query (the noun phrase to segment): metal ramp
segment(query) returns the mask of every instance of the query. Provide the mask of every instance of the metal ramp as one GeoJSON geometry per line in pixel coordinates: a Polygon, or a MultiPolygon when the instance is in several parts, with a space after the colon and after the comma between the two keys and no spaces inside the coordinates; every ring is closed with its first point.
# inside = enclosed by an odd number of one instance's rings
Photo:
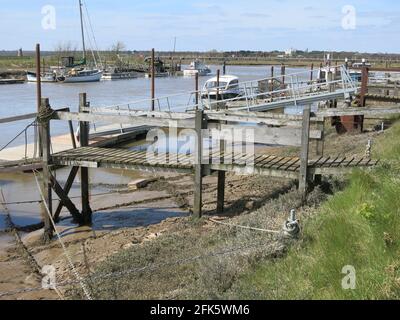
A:
{"type": "Polygon", "coordinates": [[[152,99],[145,99],[136,101],[126,104],[102,107],[91,106],[87,111],[94,113],[105,113],[124,114],[128,115],[132,111],[148,111],[150,106],[154,104],[156,111],[179,112],[189,112],[197,109],[210,110],[217,110],[226,109],[250,111],[265,111],[290,106],[299,106],[312,104],[318,102],[340,99],[346,100],[355,95],[359,89],[349,74],[348,70],[343,66],[334,67],[335,71],[330,79],[319,79],[319,69],[280,75],[239,83],[240,96],[228,99],[212,100],[207,92],[203,90],[186,92],[152,99]]]}

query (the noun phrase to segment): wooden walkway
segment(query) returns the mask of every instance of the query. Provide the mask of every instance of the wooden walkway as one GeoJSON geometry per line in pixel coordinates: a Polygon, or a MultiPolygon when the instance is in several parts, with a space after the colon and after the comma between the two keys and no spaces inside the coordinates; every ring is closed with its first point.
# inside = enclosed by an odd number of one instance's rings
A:
{"type": "MultiPolygon", "coordinates": [[[[132,151],[124,149],[114,149],[90,147],[82,147],[80,148],[63,151],[52,155],[52,162],[54,165],[71,166],[77,166],[91,168],[108,168],[134,170],[149,171],[155,172],[159,171],[186,172],[192,172],[194,169],[194,155],[190,155],[169,153],[160,153],[156,155],[148,156],[146,151],[132,151]]],[[[211,170],[222,171],[228,171],[240,174],[258,174],[290,178],[298,178],[300,166],[300,157],[286,157],[270,155],[255,155],[241,154],[233,156],[226,154],[223,158],[219,152],[214,152],[203,164],[209,164],[211,170]]],[[[324,157],[308,161],[310,173],[319,174],[336,174],[344,172],[357,167],[365,167],[374,166],[379,162],[368,158],[324,157]]]]}

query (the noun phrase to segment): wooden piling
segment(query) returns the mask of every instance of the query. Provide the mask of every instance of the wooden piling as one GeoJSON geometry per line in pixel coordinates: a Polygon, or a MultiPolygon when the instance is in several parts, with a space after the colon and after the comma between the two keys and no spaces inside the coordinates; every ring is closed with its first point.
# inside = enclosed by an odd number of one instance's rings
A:
{"type": "Polygon", "coordinates": [[[196,110],[198,110],[199,100],[199,75],[197,72],[195,75],[195,98],[196,110]]]}
{"type": "MultiPolygon", "coordinates": [[[[274,66],[271,66],[271,75],[270,79],[271,77],[270,84],[270,92],[273,92],[274,90],[274,66]]],[[[271,98],[272,100],[272,96],[271,94],[271,98]]]]}
{"type": "Polygon", "coordinates": [[[360,105],[361,107],[365,107],[365,97],[367,92],[368,80],[368,76],[369,70],[367,67],[363,67],[362,70],[361,91],[360,89],[360,105]]]}
{"type": "Polygon", "coordinates": [[[302,131],[301,144],[300,164],[299,181],[299,191],[302,195],[303,201],[307,200],[306,199],[308,187],[308,166],[309,148],[310,126],[310,122],[311,108],[309,105],[304,108],[303,113],[302,131]]]}
{"type": "MultiPolygon", "coordinates": [[[[225,171],[218,171],[217,190],[217,213],[221,213],[224,211],[224,207],[225,185],[225,171]]],[[[220,140],[220,151],[221,158],[220,160],[222,164],[224,156],[223,158],[223,156],[225,152],[225,142],[224,140],[220,140]]],[[[220,80],[219,69],[217,72],[217,87],[219,88],[220,84],[220,80]]],[[[217,104],[218,106],[219,96],[219,89],[217,89],[217,94],[216,96],[217,104]]],[[[227,122],[220,122],[220,130],[221,128],[221,124],[225,123],[227,122]]]]}
{"type": "MultiPolygon", "coordinates": [[[[40,44],[36,44],[36,77],[37,83],[36,81],[37,108],[37,112],[39,113],[41,106],[42,101],[41,100],[42,96],[41,89],[41,79],[40,75],[41,67],[41,57],[40,44]]],[[[37,143],[39,150],[39,157],[42,157],[41,139],[39,130],[35,127],[35,139],[37,143]]]]}
{"type": "Polygon", "coordinates": [[[219,95],[220,89],[219,91],[220,81],[220,71],[218,68],[217,73],[217,87],[216,96],[217,106],[217,110],[219,110],[219,105],[218,103],[219,99],[219,95]]]}
{"type": "Polygon", "coordinates": [[[310,70],[310,82],[314,81],[313,80],[313,73],[314,69],[314,65],[312,62],[310,70]]]}
{"type": "Polygon", "coordinates": [[[196,110],[195,117],[195,128],[197,140],[196,147],[195,157],[194,172],[194,196],[193,213],[194,217],[199,218],[202,216],[202,181],[204,169],[204,165],[202,164],[203,152],[203,148],[202,129],[207,129],[207,123],[204,117],[204,110],[196,110]]]}
{"type": "Polygon", "coordinates": [[[50,219],[49,214],[52,215],[52,199],[51,176],[50,168],[51,162],[51,151],[50,122],[50,118],[45,117],[50,106],[48,98],[42,98],[41,103],[39,115],[39,132],[42,140],[41,142],[42,164],[43,170],[42,172],[43,194],[45,205],[47,206],[48,212],[43,212],[44,228],[44,233],[43,238],[45,242],[49,242],[53,236],[53,227],[50,219]]]}
{"type": "Polygon", "coordinates": [[[285,65],[282,64],[281,67],[281,86],[283,90],[285,87],[285,74],[286,70],[285,65]]]}
{"type": "Polygon", "coordinates": [[[151,111],[155,111],[155,79],[156,75],[155,64],[155,50],[153,47],[151,57],[151,100],[152,98],[151,107],[151,111]]]}
{"type": "MultiPolygon", "coordinates": [[[[81,189],[82,211],[82,216],[83,224],[88,225],[92,224],[92,211],[90,207],[89,191],[89,173],[88,168],[81,167],[81,189]]],[[[89,122],[80,121],[80,143],[81,147],[88,146],[89,142],[89,122]]],[[[81,113],[88,113],[84,109],[88,106],[86,93],[81,93],[79,96],[79,102],[80,100],[79,108],[81,113]]]]}

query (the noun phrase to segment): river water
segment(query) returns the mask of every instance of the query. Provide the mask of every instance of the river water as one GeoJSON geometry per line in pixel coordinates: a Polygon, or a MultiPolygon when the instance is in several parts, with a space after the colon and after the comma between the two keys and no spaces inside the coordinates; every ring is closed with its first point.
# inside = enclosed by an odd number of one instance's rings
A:
{"type": "MultiPolygon", "coordinates": [[[[138,79],[111,81],[102,81],[98,83],[69,84],[47,83],[42,84],[42,96],[50,98],[50,103],[53,109],[66,107],[70,107],[72,111],[78,111],[79,93],[86,92],[92,106],[104,106],[128,104],[134,101],[150,98],[150,91],[151,79],[143,78],[138,79]]],[[[36,84],[32,83],[15,85],[6,85],[0,86],[0,118],[16,115],[36,112],[36,84]]],[[[31,174],[0,174],[0,186],[8,203],[35,200],[39,198],[34,178],[31,174]]],[[[93,195],[109,191],[103,184],[120,185],[126,184],[134,178],[140,177],[140,173],[115,170],[91,170],[90,176],[91,182],[94,186],[91,191],[93,195]]],[[[180,77],[156,78],[156,96],[160,97],[194,90],[194,78],[180,77]]],[[[22,225],[40,222],[39,204],[35,203],[28,204],[8,204],[14,223],[22,225]]],[[[227,74],[237,75],[241,81],[249,81],[269,77],[271,68],[266,66],[227,66],[227,74]]],[[[0,125],[0,149],[28,124],[33,120],[0,125]]],[[[53,121],[51,131],[52,135],[67,133],[67,123],[53,121]]],[[[189,95],[182,95],[169,102],[173,111],[175,103],[183,105],[189,101],[189,95]]],[[[68,169],[57,170],[57,177],[61,182],[65,181],[68,169]]],[[[24,135],[22,135],[10,145],[15,146],[24,144],[24,135]]],[[[4,226],[4,213],[0,210],[0,231],[4,226]]],[[[286,74],[306,70],[302,69],[286,68],[286,74]]],[[[76,197],[79,193],[79,189],[75,187],[71,191],[71,195],[76,197]]],[[[33,130],[29,130],[27,139],[31,142],[33,135],[33,130]]],[[[200,86],[210,77],[200,77],[200,86]]],[[[218,68],[223,69],[219,66],[211,66],[214,74],[218,68]]],[[[279,74],[280,67],[275,66],[275,75],[279,74]]],[[[147,108],[143,104],[141,108],[147,108]]]]}

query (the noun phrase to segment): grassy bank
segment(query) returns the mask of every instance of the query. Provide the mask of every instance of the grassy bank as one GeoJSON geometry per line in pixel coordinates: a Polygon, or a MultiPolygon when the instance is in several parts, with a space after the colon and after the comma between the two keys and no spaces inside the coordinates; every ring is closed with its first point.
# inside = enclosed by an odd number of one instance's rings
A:
{"type": "Polygon", "coordinates": [[[255,270],[247,273],[231,288],[232,294],[239,298],[282,299],[400,299],[400,196],[400,166],[398,161],[400,156],[400,122],[396,125],[376,140],[374,156],[385,161],[379,167],[370,171],[357,171],[351,175],[349,186],[343,191],[338,193],[325,203],[312,218],[306,222],[302,241],[291,248],[285,258],[261,263],[255,270]],[[343,268],[348,265],[354,266],[356,273],[356,288],[352,290],[342,290],[343,268]]]}

